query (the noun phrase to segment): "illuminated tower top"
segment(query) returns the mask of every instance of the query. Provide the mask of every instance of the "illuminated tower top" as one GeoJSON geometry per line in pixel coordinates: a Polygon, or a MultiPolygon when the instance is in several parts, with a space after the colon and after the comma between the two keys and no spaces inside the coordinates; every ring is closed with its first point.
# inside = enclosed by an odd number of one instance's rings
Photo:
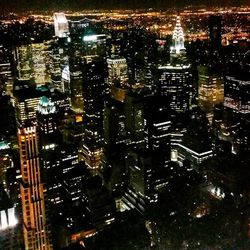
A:
{"type": "Polygon", "coordinates": [[[50,99],[45,96],[44,96],[40,98],[38,105],[38,112],[39,112],[44,115],[49,114],[55,113],[56,112],[56,108],[55,105],[50,99]]]}
{"type": "Polygon", "coordinates": [[[184,43],[184,34],[183,30],[181,26],[180,18],[178,15],[176,21],[176,26],[175,26],[172,37],[173,42],[173,46],[171,48],[171,53],[175,53],[179,54],[182,50],[185,50],[184,43]]]}

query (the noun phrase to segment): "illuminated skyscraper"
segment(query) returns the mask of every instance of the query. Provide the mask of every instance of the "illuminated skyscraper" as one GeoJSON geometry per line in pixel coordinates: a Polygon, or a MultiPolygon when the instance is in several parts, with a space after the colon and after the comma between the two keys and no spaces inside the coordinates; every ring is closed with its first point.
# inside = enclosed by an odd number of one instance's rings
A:
{"type": "Polygon", "coordinates": [[[249,72],[245,75],[243,71],[239,71],[238,75],[230,76],[225,76],[225,93],[224,106],[226,110],[230,115],[231,119],[229,120],[227,125],[229,129],[231,136],[233,139],[233,148],[234,152],[241,152],[250,150],[250,135],[249,131],[250,111],[250,89],[249,72]]]}
{"type": "Polygon", "coordinates": [[[127,83],[128,79],[127,65],[126,60],[125,58],[116,57],[112,57],[107,59],[108,67],[108,84],[111,85],[117,84],[121,85],[125,85],[127,83]]]}
{"type": "Polygon", "coordinates": [[[174,30],[172,39],[173,41],[173,45],[170,52],[170,63],[166,65],[158,66],[158,80],[156,88],[156,93],[162,96],[168,96],[170,102],[170,106],[172,110],[179,112],[186,112],[189,108],[191,98],[192,76],[191,69],[191,65],[187,62],[186,55],[186,51],[184,45],[184,35],[183,30],[180,23],[180,19],[178,15],[176,25],[174,30]]]}
{"type": "Polygon", "coordinates": [[[47,196],[48,201],[55,204],[60,202],[64,199],[60,198],[64,195],[61,186],[62,167],[61,163],[62,157],[60,154],[62,142],[62,138],[61,134],[59,130],[58,123],[59,116],[54,102],[50,99],[44,96],[40,98],[38,106],[37,117],[39,132],[39,144],[41,163],[41,168],[43,172],[44,182],[46,182],[47,196]]]}
{"type": "Polygon", "coordinates": [[[172,35],[173,45],[171,48],[171,53],[175,53],[179,54],[180,53],[184,50],[185,50],[184,43],[184,34],[183,30],[181,26],[180,18],[178,15],[176,21],[176,25],[175,27],[172,35]]]}
{"type": "Polygon", "coordinates": [[[224,80],[222,75],[218,73],[215,72],[212,68],[203,66],[199,66],[198,69],[198,103],[202,110],[205,111],[210,121],[213,114],[214,106],[217,104],[223,103],[224,99],[224,80]]]}
{"type": "Polygon", "coordinates": [[[99,166],[103,149],[102,150],[103,138],[103,119],[104,101],[104,97],[106,86],[106,65],[104,59],[100,57],[84,65],[84,83],[83,87],[84,107],[84,128],[83,153],[83,157],[86,162],[87,166],[91,168],[96,168],[99,166]]]}
{"type": "Polygon", "coordinates": [[[163,96],[168,96],[170,101],[170,106],[172,110],[179,112],[186,112],[189,108],[189,106],[191,95],[192,75],[190,71],[190,65],[168,65],[164,66],[161,66],[158,68],[160,76],[159,80],[158,89],[158,93],[163,96]]]}
{"type": "Polygon", "coordinates": [[[240,79],[240,77],[226,76],[225,81],[225,95],[224,106],[230,109],[235,113],[243,115],[245,114],[249,114],[250,112],[250,81],[245,79],[240,79]]]}
{"type": "Polygon", "coordinates": [[[54,13],[54,20],[55,36],[56,36],[60,38],[67,37],[67,35],[69,31],[69,25],[66,17],[64,13],[54,13]]]}
{"type": "Polygon", "coordinates": [[[98,29],[88,21],[84,19],[78,22],[70,22],[70,32],[69,55],[69,63],[72,109],[78,113],[83,113],[84,133],[84,137],[82,151],[82,157],[85,161],[88,167],[92,168],[96,168],[99,166],[102,152],[103,134],[103,120],[104,98],[105,94],[107,91],[107,75],[106,52],[106,35],[98,32],[98,29]]]}
{"type": "Polygon", "coordinates": [[[36,86],[40,86],[50,81],[50,77],[46,66],[48,58],[48,50],[49,48],[48,44],[44,43],[37,43],[35,44],[30,44],[21,46],[16,49],[16,53],[15,55],[17,63],[17,74],[18,72],[17,78],[20,80],[30,80],[33,82],[30,82],[36,86]]]}
{"type": "Polygon", "coordinates": [[[48,48],[49,50],[48,44],[44,43],[39,43],[37,44],[32,44],[32,57],[33,79],[37,87],[41,86],[48,82],[50,82],[50,76],[48,73],[47,66],[46,66],[48,62],[48,48]]]}
{"type": "Polygon", "coordinates": [[[30,250],[52,250],[52,245],[50,241],[50,234],[47,223],[46,218],[45,200],[44,191],[44,184],[42,183],[40,163],[39,155],[38,138],[37,130],[36,126],[31,124],[24,127],[20,127],[18,131],[18,136],[20,151],[21,173],[22,177],[20,191],[21,189],[22,210],[23,216],[23,230],[25,249],[30,250]]]}
{"type": "MultiPolygon", "coordinates": [[[[78,22],[70,22],[69,52],[69,65],[70,79],[71,101],[73,110],[78,113],[84,113],[84,100],[83,96],[84,92],[83,87],[85,85],[83,72],[85,71],[85,66],[93,60],[99,57],[104,59],[106,56],[106,35],[98,33],[92,25],[83,20],[78,22]]],[[[106,70],[106,65],[104,68],[100,69],[100,71],[106,70]]]]}
{"type": "Polygon", "coordinates": [[[42,147],[42,149],[50,149],[56,147],[58,143],[56,143],[58,135],[58,129],[57,114],[55,104],[50,99],[45,96],[44,96],[40,98],[38,105],[38,111],[37,113],[38,123],[40,131],[40,140],[42,147]]]}
{"type": "Polygon", "coordinates": [[[7,181],[6,183],[7,171],[8,169],[13,168],[13,160],[10,153],[10,147],[8,143],[5,142],[7,141],[0,141],[0,184],[2,184],[6,191],[7,189],[7,181]]]}
{"type": "Polygon", "coordinates": [[[23,80],[29,80],[31,79],[32,71],[32,49],[31,45],[24,45],[19,47],[18,47],[15,52],[15,57],[17,65],[17,69],[18,75],[17,74],[18,79],[23,80]]]}
{"type": "MultiPolygon", "coordinates": [[[[35,119],[39,101],[40,97],[44,95],[49,95],[49,92],[47,88],[39,88],[39,89],[25,85],[24,86],[20,86],[14,87],[14,91],[13,96],[14,94],[14,103],[16,115],[16,117],[18,125],[25,124],[25,122],[31,119],[35,119]]],[[[23,83],[22,81],[21,84],[23,83]]]]}

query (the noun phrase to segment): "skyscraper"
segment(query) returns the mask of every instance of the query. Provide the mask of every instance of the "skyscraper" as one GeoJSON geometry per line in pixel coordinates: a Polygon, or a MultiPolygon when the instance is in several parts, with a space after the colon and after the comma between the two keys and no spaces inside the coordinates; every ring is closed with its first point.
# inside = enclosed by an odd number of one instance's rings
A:
{"type": "Polygon", "coordinates": [[[217,72],[212,68],[208,66],[199,66],[198,69],[198,103],[202,110],[206,112],[207,116],[211,122],[215,105],[218,104],[223,103],[224,99],[224,80],[222,75],[218,72],[217,72]]]}
{"type": "Polygon", "coordinates": [[[38,140],[37,127],[31,124],[26,126],[18,128],[18,136],[20,151],[21,173],[22,177],[20,191],[21,189],[22,210],[23,216],[23,230],[25,249],[30,250],[52,250],[52,245],[50,241],[50,232],[48,228],[48,224],[46,218],[45,198],[44,191],[44,185],[42,181],[42,176],[40,164],[39,153],[38,140]]]}
{"type": "Polygon", "coordinates": [[[170,52],[170,63],[166,65],[162,65],[158,67],[158,81],[156,85],[156,94],[163,96],[169,96],[170,105],[171,109],[178,112],[185,112],[189,110],[189,106],[191,98],[192,76],[190,65],[187,61],[186,57],[186,53],[184,45],[184,33],[180,23],[180,19],[181,18],[177,17],[176,25],[174,29],[172,39],[173,45],[170,52]]]}
{"type": "Polygon", "coordinates": [[[209,17],[209,30],[210,46],[212,50],[217,51],[221,49],[221,45],[222,29],[222,16],[212,15],[210,16],[209,17]]]}
{"type": "Polygon", "coordinates": [[[248,114],[250,113],[250,81],[245,78],[245,79],[238,76],[226,76],[225,81],[225,95],[224,106],[231,110],[235,113],[243,115],[248,114]]]}
{"type": "Polygon", "coordinates": [[[54,17],[53,15],[54,20],[55,36],[62,38],[67,36],[69,31],[69,25],[66,17],[64,13],[54,13],[54,17]]]}
{"type": "Polygon", "coordinates": [[[170,49],[171,49],[171,53],[178,54],[182,52],[184,50],[185,52],[184,39],[184,32],[181,26],[180,18],[181,17],[177,16],[176,21],[176,25],[175,27],[172,35],[173,45],[170,49]]]}
{"type": "Polygon", "coordinates": [[[44,96],[40,98],[38,105],[37,117],[39,136],[39,145],[41,164],[41,168],[43,172],[44,181],[46,182],[47,195],[47,199],[51,202],[58,201],[57,197],[59,196],[58,193],[60,194],[61,183],[60,182],[62,174],[61,156],[59,152],[60,152],[62,142],[60,133],[59,128],[58,120],[59,116],[54,102],[50,99],[44,96]]]}
{"type": "Polygon", "coordinates": [[[125,58],[116,57],[112,57],[107,59],[108,67],[108,84],[111,85],[117,84],[124,85],[127,83],[128,79],[127,65],[126,60],[125,58]]]}
{"type": "Polygon", "coordinates": [[[23,82],[20,82],[20,86],[14,86],[14,94],[13,92],[14,98],[14,103],[16,115],[17,123],[18,125],[25,124],[25,122],[30,120],[31,119],[36,119],[36,114],[40,97],[44,95],[49,95],[49,91],[46,87],[44,88],[38,88],[30,87],[27,85],[23,85],[27,83],[23,82]]]}
{"type": "MultiPolygon", "coordinates": [[[[93,24],[87,23],[85,19],[77,22],[70,22],[69,51],[69,63],[70,81],[71,97],[72,109],[78,113],[84,113],[84,91],[83,87],[86,83],[84,82],[84,78],[85,66],[90,62],[95,59],[100,58],[106,58],[106,34],[100,34],[96,29],[93,24]]],[[[104,70],[107,71],[106,66],[102,68],[101,67],[100,72],[104,70]]]]}
{"type": "Polygon", "coordinates": [[[47,69],[46,65],[48,58],[48,50],[49,48],[48,43],[32,43],[34,44],[23,45],[17,48],[15,52],[15,57],[17,65],[17,78],[20,80],[31,80],[32,84],[38,87],[50,81],[50,76],[47,69]]]}
{"type": "Polygon", "coordinates": [[[157,92],[163,96],[168,96],[170,99],[170,106],[172,110],[179,112],[185,112],[189,110],[189,107],[191,95],[192,75],[190,71],[190,65],[167,65],[165,66],[161,66],[158,68],[160,76],[159,81],[157,92]]]}
{"type": "Polygon", "coordinates": [[[41,147],[43,150],[52,149],[59,145],[59,131],[57,117],[57,113],[55,104],[48,97],[44,96],[40,98],[38,105],[37,117],[40,133],[40,143],[42,147],[41,147]]]}
{"type": "Polygon", "coordinates": [[[86,162],[87,165],[91,168],[96,168],[99,166],[103,149],[102,150],[103,138],[103,120],[104,100],[104,96],[106,85],[106,72],[105,70],[106,66],[105,62],[103,58],[96,58],[96,59],[84,65],[84,84],[83,88],[84,106],[84,128],[83,153],[83,158],[86,162]]]}
{"type": "Polygon", "coordinates": [[[81,152],[82,158],[90,168],[96,168],[99,166],[102,153],[103,133],[103,120],[104,98],[105,94],[107,91],[107,75],[106,52],[106,35],[99,32],[97,27],[90,23],[89,20],[84,19],[77,22],[70,22],[69,63],[70,79],[71,91],[71,101],[73,110],[83,114],[84,133],[84,137],[81,152]]]}

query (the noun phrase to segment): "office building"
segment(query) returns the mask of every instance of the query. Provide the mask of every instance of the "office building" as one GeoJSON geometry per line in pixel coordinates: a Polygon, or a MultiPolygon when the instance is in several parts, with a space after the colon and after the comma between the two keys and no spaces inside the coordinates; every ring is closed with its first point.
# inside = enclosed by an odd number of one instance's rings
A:
{"type": "MultiPolygon", "coordinates": [[[[96,58],[103,58],[105,61],[106,53],[106,35],[98,33],[95,27],[90,23],[85,20],[82,20],[77,22],[70,22],[70,33],[69,52],[68,50],[69,58],[70,86],[70,92],[72,108],[76,113],[83,113],[85,104],[83,95],[85,90],[82,88],[88,83],[84,82],[86,81],[85,73],[88,67],[88,63],[91,63],[92,60],[100,60],[96,58]]],[[[107,75],[106,64],[99,70],[101,75],[104,70],[107,75]]]]}
{"type": "Polygon", "coordinates": [[[192,83],[193,79],[191,71],[191,65],[187,62],[185,49],[184,44],[184,33],[182,28],[180,24],[180,19],[181,18],[177,17],[176,25],[172,37],[172,41],[173,45],[170,52],[170,63],[166,65],[162,65],[158,67],[158,80],[156,84],[155,89],[156,94],[163,96],[167,96],[170,102],[170,106],[173,111],[179,112],[185,112],[189,110],[190,103],[192,90],[192,83]]]}
{"type": "Polygon", "coordinates": [[[116,57],[112,57],[107,59],[108,69],[108,82],[109,86],[115,85],[122,86],[126,85],[128,81],[128,76],[126,59],[124,58],[116,57]]]}
{"type": "Polygon", "coordinates": [[[42,175],[40,162],[39,155],[38,132],[36,126],[31,124],[24,127],[20,127],[18,130],[18,137],[20,152],[21,174],[21,179],[20,188],[22,205],[23,223],[23,229],[24,241],[25,249],[30,250],[41,250],[45,249],[48,250],[52,249],[52,246],[50,238],[50,232],[48,227],[48,223],[46,213],[45,201],[44,184],[42,179],[42,175]]]}
{"type": "Polygon", "coordinates": [[[246,79],[235,76],[227,76],[226,75],[225,80],[224,89],[225,87],[224,94],[225,95],[224,102],[224,106],[229,109],[233,111],[233,112],[242,116],[246,115],[250,113],[250,81],[246,79]]]}
{"type": "Polygon", "coordinates": [[[184,165],[184,162],[189,162],[191,167],[199,172],[199,165],[205,160],[213,156],[211,137],[210,133],[208,131],[208,120],[205,113],[199,108],[195,108],[190,115],[191,119],[188,124],[186,131],[184,134],[182,141],[178,144],[176,146],[177,160],[180,165],[184,165]]]}
{"type": "Polygon", "coordinates": [[[48,97],[44,96],[39,99],[39,101],[37,111],[37,117],[39,129],[40,143],[42,147],[42,150],[52,149],[56,147],[60,142],[60,135],[58,125],[58,114],[56,108],[55,103],[51,101],[48,97]]]}
{"type": "Polygon", "coordinates": [[[179,112],[185,112],[189,110],[191,97],[192,75],[190,71],[190,65],[168,65],[164,66],[160,66],[158,69],[159,75],[159,80],[156,92],[162,96],[167,96],[170,100],[170,106],[172,110],[179,112]]]}
{"type": "Polygon", "coordinates": [[[17,48],[16,47],[15,54],[15,59],[17,67],[17,78],[20,80],[30,80],[32,76],[32,47],[29,43],[29,45],[24,45],[17,48]]]}
{"type": "Polygon", "coordinates": [[[32,74],[32,78],[34,82],[36,87],[38,87],[44,85],[49,82],[51,82],[51,80],[48,67],[49,61],[49,44],[45,43],[35,43],[37,44],[32,44],[32,70],[33,70],[32,74]]]}
{"type": "Polygon", "coordinates": [[[20,80],[31,80],[31,84],[37,87],[44,85],[46,83],[50,82],[51,80],[49,72],[47,65],[48,65],[49,55],[49,44],[47,43],[35,43],[33,44],[23,45],[19,47],[15,50],[15,58],[17,66],[17,78],[20,80]]]}
{"type": "Polygon", "coordinates": [[[4,85],[4,88],[3,88],[6,93],[11,96],[12,95],[13,87],[13,70],[11,62],[12,58],[12,56],[9,50],[0,45],[0,77],[1,81],[4,85]]]}
{"type": "Polygon", "coordinates": [[[215,105],[223,103],[224,99],[224,79],[222,74],[216,71],[212,68],[208,66],[199,66],[198,69],[198,104],[204,112],[206,112],[210,122],[212,118],[215,105]]]}
{"type": "Polygon", "coordinates": [[[102,58],[98,58],[84,65],[84,83],[83,87],[84,107],[84,127],[83,152],[83,158],[88,166],[92,168],[96,168],[99,166],[102,153],[103,135],[103,120],[104,100],[106,85],[106,71],[105,73],[106,64],[102,58]]]}
{"type": "Polygon", "coordinates": [[[10,145],[5,141],[0,141],[0,184],[2,184],[6,191],[7,189],[8,191],[7,186],[7,173],[8,169],[13,168],[13,161],[10,150],[10,145]]]}
{"type": "Polygon", "coordinates": [[[14,94],[13,92],[14,98],[14,108],[15,106],[17,124],[25,124],[25,122],[31,119],[36,119],[36,114],[40,97],[41,97],[45,95],[49,95],[49,91],[48,89],[43,87],[41,88],[37,88],[31,87],[28,85],[23,85],[27,83],[22,82],[20,84],[22,85],[18,86],[17,84],[16,88],[14,85],[14,94]]]}
{"type": "Polygon", "coordinates": [[[54,22],[55,36],[59,38],[62,38],[67,37],[69,30],[69,26],[68,21],[64,13],[54,13],[53,19],[54,17],[54,22]]]}

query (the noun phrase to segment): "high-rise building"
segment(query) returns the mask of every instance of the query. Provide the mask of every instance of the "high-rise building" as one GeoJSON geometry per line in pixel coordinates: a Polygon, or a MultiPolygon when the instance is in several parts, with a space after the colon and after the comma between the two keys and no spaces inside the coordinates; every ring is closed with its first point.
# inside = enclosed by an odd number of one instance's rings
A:
{"type": "Polygon", "coordinates": [[[84,83],[83,87],[84,107],[84,136],[82,152],[83,152],[83,158],[88,166],[92,168],[96,168],[99,166],[103,149],[102,150],[103,138],[103,118],[104,102],[104,98],[106,87],[106,72],[105,70],[106,66],[105,61],[101,58],[97,58],[97,59],[85,64],[84,67],[84,83]]]}
{"type": "Polygon", "coordinates": [[[23,124],[27,121],[31,119],[35,119],[39,101],[40,97],[44,96],[45,95],[49,95],[49,92],[47,88],[39,88],[39,89],[32,87],[27,86],[29,85],[21,85],[23,86],[18,86],[14,87],[14,94],[13,92],[14,98],[14,104],[16,112],[17,125],[18,124],[23,124]]]}
{"type": "MultiPolygon", "coordinates": [[[[71,99],[72,109],[78,113],[84,113],[84,91],[83,86],[87,84],[84,81],[84,72],[86,71],[85,66],[89,63],[96,58],[106,58],[106,35],[99,33],[93,25],[89,23],[84,20],[80,22],[70,22],[70,26],[69,49],[69,63],[70,81],[70,85],[71,99]]],[[[99,69],[102,75],[102,71],[107,71],[106,66],[99,69]]]]}
{"type": "Polygon", "coordinates": [[[39,99],[39,100],[37,112],[37,117],[39,129],[40,142],[42,150],[53,149],[60,143],[60,135],[58,126],[57,113],[56,107],[54,102],[51,101],[48,97],[44,96],[39,99]]]}
{"type": "Polygon", "coordinates": [[[9,144],[5,141],[0,141],[0,184],[2,184],[6,191],[7,189],[7,170],[11,168],[13,168],[13,160],[10,153],[10,148],[9,144]]]}
{"type": "Polygon", "coordinates": [[[222,29],[222,16],[215,15],[211,15],[210,17],[209,15],[209,31],[210,45],[212,50],[217,51],[221,49],[221,45],[222,29]]]}
{"type": "Polygon", "coordinates": [[[125,113],[125,126],[127,134],[127,144],[131,144],[134,145],[139,148],[140,147],[144,147],[146,143],[145,138],[145,132],[144,111],[144,97],[135,93],[130,93],[126,95],[125,101],[125,105],[124,109],[125,113]]]}
{"type": "Polygon", "coordinates": [[[38,87],[45,84],[45,83],[50,82],[50,76],[47,67],[48,57],[49,59],[48,53],[49,45],[46,43],[33,43],[35,44],[30,44],[21,46],[16,49],[15,54],[15,58],[17,66],[17,78],[20,80],[31,80],[31,84],[32,84],[38,87]]]}
{"type": "Polygon", "coordinates": [[[170,106],[172,110],[179,112],[185,112],[189,110],[191,95],[192,78],[192,74],[190,70],[190,65],[167,65],[165,66],[160,66],[158,69],[160,76],[157,88],[157,93],[163,96],[168,96],[170,100],[170,106]]]}
{"type": "Polygon", "coordinates": [[[115,84],[116,85],[126,85],[128,80],[128,76],[126,59],[124,58],[116,57],[112,57],[107,59],[108,69],[108,83],[110,86],[115,84]]]}
{"type": "Polygon", "coordinates": [[[44,96],[40,98],[38,105],[37,117],[39,136],[39,145],[41,164],[41,168],[43,172],[44,180],[46,183],[47,194],[47,198],[51,203],[56,202],[60,199],[60,195],[61,183],[61,175],[62,171],[60,167],[61,167],[61,162],[60,147],[62,143],[61,136],[58,125],[58,118],[59,120],[58,112],[56,108],[55,103],[48,98],[44,96]]]}
{"type": "Polygon", "coordinates": [[[231,110],[235,113],[243,115],[245,114],[249,114],[250,112],[250,81],[245,79],[240,79],[240,77],[228,76],[226,76],[224,85],[225,89],[224,93],[225,97],[224,102],[224,106],[230,109],[231,110]]]}
{"type": "Polygon", "coordinates": [[[54,17],[54,22],[55,36],[60,38],[67,37],[69,30],[69,26],[68,21],[64,13],[54,13],[53,19],[54,17]]]}
{"type": "Polygon", "coordinates": [[[244,72],[238,71],[242,73],[232,76],[225,76],[225,95],[224,104],[225,110],[228,114],[230,118],[228,121],[224,121],[229,129],[230,132],[228,134],[231,138],[233,142],[233,151],[236,152],[249,151],[250,145],[250,138],[249,131],[248,126],[249,128],[250,103],[250,82],[248,76],[243,73],[244,72]]]}
{"type": "Polygon", "coordinates": [[[219,73],[215,72],[213,69],[208,66],[199,66],[198,69],[198,103],[202,110],[206,112],[209,119],[211,123],[211,120],[213,115],[213,111],[216,104],[218,104],[223,103],[224,99],[224,80],[223,76],[219,73]]]}
{"type": "Polygon", "coordinates": [[[83,159],[90,168],[96,168],[99,166],[102,153],[103,133],[103,120],[104,98],[106,92],[107,94],[107,75],[106,52],[106,35],[99,32],[97,27],[90,23],[89,20],[84,19],[77,22],[70,22],[69,63],[72,109],[78,113],[83,113],[84,137],[81,153],[83,159]]]}
{"type": "Polygon", "coordinates": [[[193,77],[192,79],[191,67],[186,58],[186,51],[184,45],[184,33],[180,23],[180,19],[181,18],[177,17],[176,27],[175,27],[172,38],[173,42],[170,53],[170,64],[164,65],[158,67],[158,80],[156,88],[156,94],[163,96],[168,96],[170,102],[170,106],[172,110],[179,112],[185,112],[189,110],[189,106],[191,98],[192,85],[193,77]]]}
{"type": "Polygon", "coordinates": [[[32,69],[32,62],[31,64],[32,56],[32,49],[31,45],[25,45],[18,47],[15,52],[15,58],[17,66],[17,74],[18,79],[23,80],[29,80],[31,79],[32,69]]]}
{"type": "Polygon", "coordinates": [[[177,16],[176,21],[176,25],[175,27],[172,35],[173,45],[170,49],[171,49],[171,54],[179,54],[185,51],[184,41],[184,32],[182,27],[181,26],[181,21],[179,16],[177,16]]]}
{"type": "Polygon", "coordinates": [[[48,56],[49,45],[46,43],[37,43],[31,45],[32,47],[32,66],[33,72],[32,76],[36,86],[37,87],[41,86],[51,81],[47,66],[48,65],[49,55],[48,56]]]}
{"type": "Polygon", "coordinates": [[[198,107],[191,111],[190,115],[191,119],[188,124],[186,131],[181,142],[177,144],[176,148],[177,150],[177,160],[181,166],[187,161],[190,162],[190,166],[198,171],[199,171],[199,167],[200,163],[209,158],[213,156],[212,145],[211,140],[211,136],[208,131],[208,121],[205,113],[198,107]]]}
{"type": "Polygon", "coordinates": [[[20,151],[21,173],[21,188],[20,186],[21,194],[22,207],[23,221],[23,230],[25,249],[30,250],[48,250],[52,249],[52,245],[50,239],[50,232],[48,226],[48,222],[46,216],[45,198],[44,189],[44,184],[42,181],[42,176],[39,156],[38,135],[36,126],[31,124],[24,127],[20,127],[18,130],[18,136],[20,151]]]}
{"type": "Polygon", "coordinates": [[[12,95],[13,87],[13,76],[11,60],[12,59],[11,54],[9,50],[0,45],[0,79],[1,77],[3,84],[4,82],[4,90],[7,94],[11,96],[12,95]]]}

